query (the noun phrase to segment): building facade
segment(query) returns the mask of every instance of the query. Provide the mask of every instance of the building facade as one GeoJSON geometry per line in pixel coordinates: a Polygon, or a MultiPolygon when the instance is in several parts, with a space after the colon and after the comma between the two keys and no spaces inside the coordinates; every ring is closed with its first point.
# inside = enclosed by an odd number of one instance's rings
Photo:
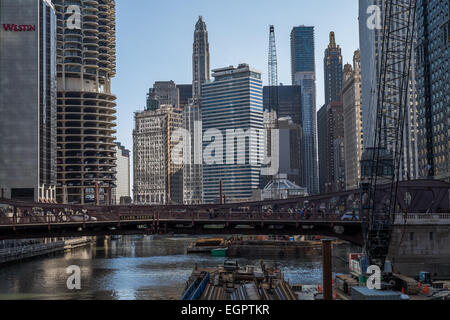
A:
{"type": "Polygon", "coordinates": [[[288,180],[298,185],[302,182],[303,172],[301,153],[301,149],[302,145],[301,141],[302,137],[302,127],[298,124],[293,122],[293,121],[290,117],[278,118],[278,129],[279,161],[278,159],[279,167],[278,174],[285,174],[288,180]]]}
{"type": "Polygon", "coordinates": [[[177,161],[173,161],[172,157],[179,142],[172,138],[174,133],[178,130],[182,128],[182,115],[181,110],[170,105],[162,105],[158,110],[147,110],[135,113],[135,128],[133,132],[133,164],[134,178],[133,191],[134,203],[139,204],[157,204],[161,205],[172,204],[183,204],[183,165],[177,161]]]}
{"type": "Polygon", "coordinates": [[[130,151],[123,146],[120,142],[116,142],[117,165],[116,176],[117,181],[116,183],[117,187],[114,190],[114,200],[115,204],[121,204],[129,202],[130,196],[131,185],[130,184],[130,151]]]}
{"type": "Polygon", "coordinates": [[[417,5],[417,36],[416,40],[417,74],[416,78],[418,99],[418,128],[419,134],[418,149],[420,173],[420,177],[450,180],[450,125],[449,121],[450,111],[450,91],[449,86],[450,80],[449,76],[450,64],[450,47],[449,2],[445,0],[418,0],[417,5]]]}
{"type": "Polygon", "coordinates": [[[319,177],[318,164],[317,141],[316,97],[316,86],[314,45],[314,27],[299,26],[301,27],[294,27],[291,33],[291,54],[292,84],[302,87],[302,119],[303,141],[304,173],[305,171],[304,181],[303,185],[307,187],[310,194],[317,194],[319,191],[319,177]]]}
{"type": "Polygon", "coordinates": [[[342,54],[340,46],[336,45],[335,36],[335,32],[330,32],[330,42],[325,52],[324,61],[325,103],[327,104],[333,102],[339,101],[342,88],[343,72],[343,65],[342,54]]]}
{"type": "Polygon", "coordinates": [[[210,80],[210,58],[208,37],[208,33],[206,25],[201,15],[196,23],[194,35],[193,54],[193,82],[192,86],[194,103],[198,103],[202,95],[201,92],[203,83],[210,80]]]}
{"type": "Polygon", "coordinates": [[[192,84],[183,84],[181,85],[177,85],[176,87],[178,88],[179,92],[179,104],[180,108],[183,108],[189,104],[193,97],[192,95],[193,93],[192,84]]]}
{"type": "Polygon", "coordinates": [[[54,7],[49,0],[0,0],[0,138],[0,184],[1,194],[6,198],[40,202],[56,202],[56,53],[56,16],[54,7]]]}
{"type": "MultiPolygon", "coordinates": [[[[301,87],[299,86],[279,85],[281,86],[277,86],[278,100],[278,107],[277,116],[280,118],[290,117],[295,124],[302,125],[302,102],[301,87]]],[[[263,94],[264,110],[269,111],[270,87],[264,86],[263,90],[263,94]]]]}
{"type": "Polygon", "coordinates": [[[81,204],[94,203],[94,195],[98,192],[100,205],[112,201],[108,196],[116,186],[115,181],[116,156],[115,145],[116,98],[111,92],[111,80],[115,75],[116,70],[115,33],[115,0],[100,0],[88,2],[79,0],[54,0],[57,16],[57,44],[58,122],[57,132],[58,142],[58,186],[57,190],[58,202],[81,204]]]}
{"type": "Polygon", "coordinates": [[[364,139],[362,125],[362,113],[361,109],[362,101],[361,74],[360,65],[360,54],[358,49],[354,54],[353,61],[353,66],[347,63],[344,68],[344,79],[342,95],[343,102],[344,122],[344,135],[346,188],[348,190],[359,188],[361,179],[361,167],[360,163],[362,155],[364,139]]]}
{"type": "MultiPolygon", "coordinates": [[[[384,14],[385,0],[359,0],[359,20],[360,42],[361,69],[362,83],[362,107],[364,139],[364,147],[369,148],[374,147],[376,126],[377,103],[378,97],[380,67],[381,67],[383,29],[377,27],[377,23],[382,26],[384,19],[384,14]],[[380,9],[380,15],[373,20],[373,13],[369,8],[375,4],[380,9]],[[370,24],[375,21],[374,25],[370,24]]],[[[401,151],[402,157],[400,175],[400,180],[415,179],[418,177],[418,150],[417,145],[418,139],[417,135],[418,131],[417,125],[418,121],[417,114],[416,87],[415,53],[413,53],[410,73],[409,90],[407,97],[407,112],[405,120],[403,136],[403,147],[401,151]]],[[[394,122],[389,120],[397,118],[396,108],[392,108],[389,112],[384,115],[383,123],[389,124],[394,122]]],[[[402,50],[403,44],[393,39],[390,46],[397,46],[395,50],[402,50]]],[[[387,150],[393,153],[395,148],[393,142],[387,142],[387,150]]],[[[387,78],[397,76],[388,73],[387,78]]],[[[395,28],[394,24],[391,28],[395,28]]]]}
{"type": "Polygon", "coordinates": [[[236,68],[232,66],[224,68],[213,70],[214,81],[206,82],[202,87],[202,109],[204,162],[203,167],[203,194],[205,203],[217,203],[221,201],[220,197],[221,181],[223,186],[222,190],[227,201],[241,201],[251,199],[253,191],[259,189],[261,174],[261,166],[264,156],[264,133],[263,92],[261,73],[251,68],[246,64],[241,64],[236,68]]]}
{"type": "MultiPolygon", "coordinates": [[[[301,186],[305,186],[305,181],[303,172],[302,127],[302,105],[301,86],[287,86],[281,85],[276,87],[278,99],[278,114],[274,114],[273,118],[279,118],[279,129],[281,129],[281,121],[285,124],[289,123],[288,127],[292,128],[290,140],[283,140],[280,136],[280,142],[283,142],[283,147],[281,144],[279,154],[281,156],[279,160],[281,165],[282,160],[290,161],[289,167],[293,169],[285,172],[280,170],[280,173],[289,173],[289,180],[290,180],[301,186]],[[286,148],[286,141],[290,144],[289,148],[286,148]],[[286,158],[284,156],[285,154],[290,156],[286,158]]],[[[264,102],[264,109],[265,111],[269,110],[270,98],[270,87],[266,86],[263,88],[264,102]]],[[[271,177],[268,177],[264,182],[264,187],[271,178],[271,177]]],[[[269,140],[266,145],[266,150],[270,148],[269,140]]],[[[284,125],[283,129],[288,130],[284,125]]]]}
{"type": "Polygon", "coordinates": [[[318,150],[319,172],[319,190],[322,195],[326,192],[326,184],[328,180],[329,163],[327,161],[328,158],[327,153],[327,105],[323,105],[317,113],[318,138],[318,150]]]}
{"type": "Polygon", "coordinates": [[[319,154],[320,190],[324,193],[342,191],[345,186],[344,142],[344,128],[343,109],[342,102],[332,102],[321,108],[318,113],[319,123],[318,129],[319,135],[319,154]]]}
{"type": "Polygon", "coordinates": [[[202,150],[203,146],[202,135],[202,112],[200,107],[192,102],[183,108],[183,124],[184,134],[183,141],[184,145],[183,150],[184,154],[183,155],[183,202],[188,205],[193,204],[203,204],[203,154],[202,150]]]}

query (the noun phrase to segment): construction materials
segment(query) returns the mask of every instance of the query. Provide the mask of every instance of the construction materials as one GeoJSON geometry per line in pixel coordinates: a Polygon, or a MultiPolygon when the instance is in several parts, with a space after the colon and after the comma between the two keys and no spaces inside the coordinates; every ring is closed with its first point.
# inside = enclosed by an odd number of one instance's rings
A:
{"type": "Polygon", "coordinates": [[[297,296],[288,283],[284,281],[282,273],[276,267],[268,266],[262,263],[261,266],[248,266],[240,268],[235,261],[226,261],[224,265],[214,269],[209,269],[199,270],[197,267],[193,272],[182,298],[184,300],[298,300],[297,296]]]}

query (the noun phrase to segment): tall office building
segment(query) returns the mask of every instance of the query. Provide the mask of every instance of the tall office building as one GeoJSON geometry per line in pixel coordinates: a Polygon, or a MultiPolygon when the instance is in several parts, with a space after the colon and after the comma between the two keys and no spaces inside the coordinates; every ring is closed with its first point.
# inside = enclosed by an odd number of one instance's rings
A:
{"type": "Polygon", "coordinates": [[[179,88],[177,86],[173,81],[158,81],[154,83],[153,88],[150,88],[147,97],[147,110],[157,110],[160,105],[170,105],[175,108],[179,108],[180,98],[179,88]]]}
{"type": "MultiPolygon", "coordinates": [[[[380,84],[378,82],[381,63],[382,43],[383,30],[377,28],[377,24],[383,26],[385,0],[359,0],[359,20],[362,87],[362,107],[364,139],[364,147],[369,148],[374,147],[374,143],[376,127],[376,121],[378,90],[380,84]],[[381,15],[377,18],[377,14],[371,11],[369,6],[377,5],[380,9],[381,15]]],[[[416,179],[418,175],[417,131],[416,83],[415,64],[415,55],[413,54],[410,73],[409,92],[407,99],[407,114],[405,120],[403,139],[402,159],[400,173],[400,179],[416,179]]],[[[396,119],[396,110],[391,110],[390,114],[385,114],[384,119],[385,123],[394,123],[389,118],[396,119]]],[[[390,46],[397,46],[395,50],[402,50],[403,44],[393,39],[390,46]]],[[[389,143],[388,149],[392,154],[394,146],[389,143]]],[[[397,76],[393,74],[386,77],[392,77],[397,76]]]]}
{"type": "Polygon", "coordinates": [[[318,113],[319,155],[320,189],[321,193],[325,192],[340,191],[344,189],[345,172],[344,157],[344,145],[343,141],[344,135],[344,123],[342,102],[331,102],[320,109],[318,113]]]}
{"type": "Polygon", "coordinates": [[[183,137],[183,141],[184,145],[183,150],[184,154],[183,173],[183,202],[188,205],[193,204],[203,204],[203,167],[202,150],[203,146],[202,137],[202,112],[200,106],[195,104],[192,102],[184,107],[182,116],[183,118],[183,127],[186,136],[183,137]]]}
{"type": "Polygon", "coordinates": [[[362,155],[364,139],[362,125],[361,96],[362,98],[361,83],[360,56],[359,50],[354,52],[353,62],[353,66],[347,63],[344,68],[344,80],[342,94],[344,118],[344,136],[346,189],[350,190],[359,188],[361,179],[361,168],[360,163],[362,155]]]}
{"type": "Polygon", "coordinates": [[[56,198],[56,43],[56,20],[55,9],[49,0],[0,0],[0,164],[0,183],[1,195],[7,198],[40,202],[54,202],[56,198]]]}
{"type": "MultiPolygon", "coordinates": [[[[283,130],[286,131],[284,134],[280,134],[280,141],[283,141],[283,145],[279,152],[280,158],[280,166],[283,161],[289,161],[289,170],[280,171],[279,173],[283,173],[288,174],[288,179],[300,186],[304,186],[302,139],[302,105],[301,86],[287,86],[281,85],[276,87],[278,99],[278,114],[272,118],[280,118],[279,129],[282,121],[283,123],[283,130]],[[281,136],[286,136],[289,130],[291,137],[286,140],[281,138],[281,136]],[[289,149],[286,149],[286,141],[290,143],[289,149]],[[284,157],[285,154],[291,156],[284,157]]],[[[263,96],[264,110],[268,112],[270,105],[270,87],[266,86],[263,89],[263,96]]],[[[272,177],[267,177],[268,181],[272,177]]],[[[268,143],[265,148],[269,147],[268,143]]]]}
{"type": "Polygon", "coordinates": [[[246,64],[241,64],[236,68],[232,66],[224,68],[213,70],[214,81],[205,83],[202,87],[202,107],[204,160],[203,175],[204,203],[220,203],[220,186],[221,180],[223,185],[223,193],[228,201],[240,201],[252,199],[252,192],[260,187],[261,167],[264,156],[264,134],[263,93],[261,73],[252,69],[246,64]]]}
{"type": "Polygon", "coordinates": [[[420,173],[420,177],[450,180],[450,125],[449,121],[450,113],[450,91],[449,87],[450,51],[450,39],[449,4],[448,0],[418,0],[417,5],[417,36],[416,40],[417,66],[418,117],[419,139],[418,146],[420,173]]]}
{"type": "Polygon", "coordinates": [[[201,96],[201,87],[203,83],[210,80],[210,57],[209,50],[208,33],[206,25],[201,15],[196,23],[194,35],[193,54],[193,82],[192,86],[194,103],[198,103],[201,96]]]}
{"type": "MultiPolygon", "coordinates": [[[[302,104],[301,87],[299,86],[279,85],[281,86],[277,86],[278,98],[278,106],[277,115],[279,118],[283,118],[290,117],[295,124],[302,125],[302,104]]],[[[270,96],[270,87],[264,86],[263,90],[263,94],[264,110],[269,110],[270,96]]]]}
{"type": "Polygon", "coordinates": [[[302,118],[304,170],[305,174],[303,186],[307,186],[309,194],[315,194],[319,192],[319,183],[317,143],[316,97],[315,70],[314,47],[314,27],[298,26],[300,27],[294,27],[291,33],[291,57],[292,79],[293,85],[299,85],[302,89],[302,118]]]}
{"type": "Polygon", "coordinates": [[[190,101],[193,97],[192,95],[193,93],[192,84],[184,84],[180,85],[176,85],[179,91],[179,104],[180,108],[183,108],[188,105],[190,101]]]}
{"type": "Polygon", "coordinates": [[[116,160],[115,143],[116,98],[111,92],[111,80],[115,75],[116,70],[115,47],[115,0],[84,1],[76,0],[53,0],[58,15],[57,39],[58,115],[58,184],[57,193],[59,202],[80,203],[92,203],[96,192],[100,195],[98,199],[100,204],[109,202],[108,196],[115,187],[115,176],[116,160]]]}
{"type": "Polygon", "coordinates": [[[326,183],[328,182],[329,162],[328,164],[327,147],[327,105],[323,105],[317,113],[318,140],[318,160],[319,166],[318,164],[319,170],[319,192],[323,195],[326,191],[326,183]]]}
{"type": "Polygon", "coordinates": [[[187,91],[188,86],[185,86],[185,92],[183,96],[183,101],[186,100],[183,113],[183,128],[188,136],[184,138],[185,163],[183,165],[183,191],[185,204],[199,204],[203,203],[203,154],[202,150],[203,144],[202,126],[201,95],[202,85],[206,82],[210,80],[210,61],[208,35],[206,25],[201,16],[196,24],[194,33],[193,54],[193,61],[192,68],[193,76],[191,88],[191,95],[189,98],[187,91]]]}
{"type": "Polygon", "coordinates": [[[278,127],[279,133],[277,142],[279,147],[279,167],[278,174],[285,174],[288,180],[298,185],[302,182],[303,172],[301,154],[301,145],[302,131],[301,125],[294,123],[291,117],[283,117],[278,119],[278,127]]]}
{"type": "Polygon", "coordinates": [[[115,204],[123,204],[128,202],[131,200],[130,195],[130,191],[131,187],[130,182],[130,150],[126,149],[120,142],[116,142],[117,166],[116,180],[117,187],[114,191],[114,195],[113,196],[115,204]]]}
{"type": "Polygon", "coordinates": [[[183,204],[183,175],[182,164],[172,158],[179,141],[175,141],[173,133],[182,128],[182,117],[181,110],[170,105],[163,105],[157,110],[148,109],[144,111],[135,113],[135,128],[133,132],[133,159],[134,181],[133,191],[134,201],[137,204],[158,204],[162,205],[171,204],[183,204]]]}
{"type": "Polygon", "coordinates": [[[325,105],[326,104],[333,102],[339,101],[342,88],[343,70],[342,54],[340,46],[336,45],[335,36],[335,32],[330,32],[330,43],[325,51],[324,62],[325,105]]]}

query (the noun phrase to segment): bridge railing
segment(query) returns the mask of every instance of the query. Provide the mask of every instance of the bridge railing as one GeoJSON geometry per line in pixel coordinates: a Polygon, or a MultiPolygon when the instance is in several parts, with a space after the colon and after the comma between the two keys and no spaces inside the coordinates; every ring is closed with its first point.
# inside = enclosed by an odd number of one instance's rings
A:
{"type": "Polygon", "coordinates": [[[395,224],[404,224],[405,222],[409,224],[413,224],[434,223],[446,223],[450,224],[450,213],[410,213],[404,214],[400,213],[395,216],[395,224]]]}
{"type": "Polygon", "coordinates": [[[301,221],[316,222],[324,222],[331,223],[341,221],[343,214],[331,213],[306,213],[302,214],[288,211],[280,211],[270,212],[266,211],[260,212],[236,212],[232,211],[208,212],[177,212],[168,211],[164,212],[112,213],[101,213],[71,214],[60,214],[34,215],[7,217],[0,217],[0,225],[7,226],[36,225],[53,225],[65,223],[108,223],[115,222],[119,223],[129,221],[138,221],[140,220],[148,222],[168,221],[194,221],[229,222],[251,222],[280,221],[303,222],[301,221]]]}

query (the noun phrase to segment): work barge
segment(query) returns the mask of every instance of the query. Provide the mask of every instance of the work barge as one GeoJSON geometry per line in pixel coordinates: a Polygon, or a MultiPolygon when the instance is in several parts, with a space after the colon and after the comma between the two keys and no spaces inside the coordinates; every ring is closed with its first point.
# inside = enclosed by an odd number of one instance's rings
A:
{"type": "Polygon", "coordinates": [[[275,267],[261,262],[259,266],[250,266],[240,267],[234,260],[228,260],[222,265],[215,268],[206,268],[200,269],[195,267],[186,285],[182,300],[248,301],[289,300],[297,300],[297,296],[294,292],[291,287],[284,279],[282,272],[275,267]]]}

